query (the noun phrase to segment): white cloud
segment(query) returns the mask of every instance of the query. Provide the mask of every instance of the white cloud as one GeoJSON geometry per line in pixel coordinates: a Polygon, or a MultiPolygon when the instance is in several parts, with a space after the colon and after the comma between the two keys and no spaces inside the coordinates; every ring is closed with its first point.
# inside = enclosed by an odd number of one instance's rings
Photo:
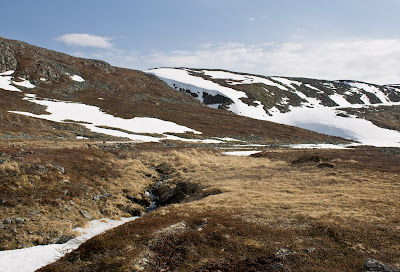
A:
{"type": "Polygon", "coordinates": [[[70,34],[66,34],[61,36],[56,39],[68,45],[71,45],[85,47],[92,47],[105,49],[109,49],[113,48],[113,46],[110,42],[111,38],[93,35],[82,33],[72,33],[70,34]]]}
{"type": "Polygon", "coordinates": [[[251,17],[247,20],[254,22],[252,21],[256,21],[256,18],[252,17],[251,17]]]}
{"type": "Polygon", "coordinates": [[[259,45],[251,45],[238,43],[218,44],[208,44],[193,51],[156,52],[144,57],[144,61],[148,63],[153,67],[164,66],[183,66],[196,68],[218,68],[267,75],[274,75],[328,79],[353,79],[382,84],[393,83],[400,83],[400,39],[372,40],[321,42],[292,42],[280,44],[270,43],[259,45]]]}
{"type": "MultiPolygon", "coordinates": [[[[225,43],[215,44],[205,43],[192,50],[159,51],[146,54],[142,52],[120,50],[112,47],[107,38],[98,37],[107,43],[93,42],[89,39],[80,39],[80,46],[97,46],[102,50],[84,50],[74,53],[75,56],[101,59],[109,62],[113,65],[134,69],[145,69],[157,67],[182,67],[223,69],[272,76],[303,77],[334,80],[339,79],[349,79],[381,84],[400,83],[400,39],[365,40],[349,41],[288,42],[279,44],[271,42],[257,45],[238,43],[225,43]]],[[[75,39],[67,39],[70,43],[78,45],[75,39]]],[[[91,37],[97,37],[86,34],[91,37]]]]}

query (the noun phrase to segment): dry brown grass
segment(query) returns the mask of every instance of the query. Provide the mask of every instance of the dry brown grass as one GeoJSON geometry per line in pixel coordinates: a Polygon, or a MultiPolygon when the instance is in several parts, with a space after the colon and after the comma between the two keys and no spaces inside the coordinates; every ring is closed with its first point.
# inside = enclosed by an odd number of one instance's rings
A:
{"type": "Polygon", "coordinates": [[[76,251],[54,264],[47,267],[41,271],[107,270],[112,271],[243,271],[271,271],[274,265],[282,264],[281,271],[361,271],[366,258],[372,257],[398,266],[400,261],[400,230],[399,226],[400,187],[398,171],[394,167],[392,172],[380,169],[379,162],[375,166],[366,160],[367,153],[375,154],[373,150],[356,150],[348,161],[344,152],[327,158],[327,154],[315,154],[333,164],[335,168],[319,168],[317,161],[310,160],[303,163],[292,164],[292,160],[310,153],[299,151],[281,151],[279,155],[258,158],[222,156],[214,152],[194,150],[165,152],[144,152],[138,157],[151,165],[163,164],[159,168],[168,171],[170,179],[166,181],[173,189],[179,179],[188,183],[201,185],[198,190],[209,188],[219,189],[219,194],[213,194],[199,200],[190,197],[186,200],[196,200],[182,204],[175,204],[158,210],[108,233],[91,240],[76,251]],[[278,253],[281,248],[294,253],[282,258],[278,253]]]}
{"type": "Polygon", "coordinates": [[[399,177],[397,173],[384,172],[360,167],[358,163],[333,159],[336,168],[317,168],[316,164],[306,165],[293,165],[285,161],[262,158],[224,156],[209,152],[192,150],[188,152],[173,152],[169,154],[150,154],[154,161],[165,160],[182,175],[192,182],[199,183],[204,186],[220,188],[224,193],[206,198],[191,204],[187,207],[217,207],[221,206],[234,208],[241,207],[246,212],[255,210],[260,217],[278,221],[289,221],[299,217],[318,219],[330,218],[330,220],[371,222],[378,223],[399,222],[400,218],[396,210],[400,203],[400,188],[399,177]]]}
{"type": "Polygon", "coordinates": [[[121,159],[113,153],[96,148],[78,147],[64,148],[30,148],[26,144],[21,147],[4,147],[0,148],[1,157],[4,162],[0,164],[0,214],[1,224],[7,217],[15,221],[15,218],[20,217],[26,221],[22,224],[4,224],[4,228],[0,228],[0,249],[10,249],[48,243],[63,235],[70,235],[73,228],[85,225],[87,221],[81,214],[80,210],[87,210],[94,219],[105,217],[117,218],[121,216],[130,216],[139,214],[145,210],[127,198],[128,195],[138,196],[158,178],[158,173],[133,157],[121,159]],[[61,172],[57,167],[64,167],[65,173],[61,172]]]}
{"type": "MultiPolygon", "coordinates": [[[[214,151],[196,149],[173,151],[144,149],[140,151],[128,149],[85,150],[83,158],[73,163],[78,149],[71,148],[58,157],[46,150],[47,157],[57,162],[63,161],[71,179],[81,177],[93,182],[90,188],[106,188],[112,190],[114,199],[109,206],[95,206],[91,211],[108,210],[112,214],[113,209],[123,212],[117,206],[126,204],[123,195],[141,193],[161,173],[169,178],[164,182],[169,190],[186,189],[182,184],[190,184],[188,194],[181,198],[185,203],[169,205],[85,243],[81,248],[42,271],[159,271],[163,269],[170,271],[269,271],[279,263],[283,265],[282,271],[361,271],[363,262],[370,257],[395,265],[400,263],[400,215],[397,210],[400,205],[400,184],[395,150],[364,149],[329,152],[277,150],[265,153],[262,157],[240,157],[224,156],[214,151]],[[295,164],[291,162],[303,156],[319,156],[319,160],[306,160],[295,164]],[[275,254],[281,249],[287,249],[294,253],[284,258],[275,254]],[[335,168],[320,168],[316,166],[322,161],[332,163],[335,168]],[[108,170],[98,172],[99,165],[108,170]]],[[[61,235],[72,226],[57,225],[51,228],[59,231],[53,235],[61,235]]],[[[5,169],[11,173],[17,169],[24,174],[20,164],[10,163],[5,169]]],[[[78,215],[64,213],[62,218],[76,222],[83,219],[78,215]]],[[[57,209],[47,205],[41,212],[50,215],[57,214],[57,209]]],[[[89,195],[80,205],[88,209],[94,204],[89,195]]]]}

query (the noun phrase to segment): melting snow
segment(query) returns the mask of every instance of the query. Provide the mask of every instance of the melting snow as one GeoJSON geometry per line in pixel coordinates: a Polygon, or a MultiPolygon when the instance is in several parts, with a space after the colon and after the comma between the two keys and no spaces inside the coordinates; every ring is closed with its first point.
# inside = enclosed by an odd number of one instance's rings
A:
{"type": "Polygon", "coordinates": [[[342,137],[357,141],[365,145],[382,146],[400,146],[400,133],[396,131],[378,127],[371,122],[363,119],[353,118],[349,118],[337,116],[338,108],[328,107],[323,108],[292,108],[290,112],[284,113],[276,113],[268,120],[275,122],[295,126],[325,134],[342,137]]]}
{"type": "Polygon", "coordinates": [[[262,151],[256,151],[252,150],[254,151],[232,151],[222,152],[220,153],[224,155],[237,156],[249,156],[253,154],[259,153],[262,151]]]}
{"type": "Polygon", "coordinates": [[[364,83],[358,83],[350,82],[349,85],[360,89],[364,89],[367,92],[374,94],[380,99],[383,104],[391,104],[390,100],[387,97],[380,89],[375,86],[364,83]]]}
{"type": "Polygon", "coordinates": [[[347,149],[350,148],[346,145],[342,145],[326,144],[296,144],[294,145],[287,145],[287,147],[298,149],[347,149]]]}
{"type": "Polygon", "coordinates": [[[0,73],[0,89],[9,90],[7,91],[12,91],[21,92],[21,90],[20,90],[14,86],[10,85],[13,83],[11,79],[12,78],[11,75],[15,72],[13,71],[6,71],[8,72],[0,73]]]}
{"type": "Polygon", "coordinates": [[[14,72],[15,71],[12,70],[1,73],[0,74],[0,89],[11,91],[21,92],[21,90],[12,85],[12,84],[27,88],[35,88],[36,86],[32,84],[27,80],[22,78],[18,78],[23,81],[17,82],[19,81],[13,81],[11,76],[14,72]]]}
{"type": "Polygon", "coordinates": [[[13,84],[27,88],[33,88],[37,87],[29,82],[29,81],[22,78],[19,78],[24,81],[18,82],[14,81],[12,82],[13,84]]]}
{"type": "Polygon", "coordinates": [[[137,117],[130,119],[119,118],[103,112],[97,107],[78,103],[58,101],[40,100],[36,99],[36,95],[32,94],[27,94],[24,99],[47,107],[46,111],[50,113],[39,115],[27,112],[11,111],[10,112],[57,122],[83,122],[80,124],[94,132],[101,133],[113,136],[127,138],[134,141],[147,142],[157,142],[163,140],[174,140],[197,143],[214,144],[222,143],[228,140],[206,139],[193,139],[183,138],[173,135],[167,133],[184,133],[189,132],[195,134],[203,134],[200,132],[192,129],[175,123],[154,118],[144,117],[137,117]],[[159,137],[135,134],[135,133],[154,134],[160,134],[159,137]]]}
{"type": "Polygon", "coordinates": [[[266,85],[273,86],[277,87],[283,90],[288,90],[287,88],[283,86],[265,78],[251,75],[244,75],[222,71],[217,71],[203,70],[202,72],[206,75],[210,76],[215,79],[231,79],[239,82],[231,82],[228,84],[232,85],[245,84],[262,83],[266,85]]]}
{"type": "Polygon", "coordinates": [[[317,88],[309,84],[305,84],[305,86],[311,89],[315,90],[319,93],[324,93],[324,92],[317,88]]]}
{"type": "Polygon", "coordinates": [[[331,100],[332,100],[338,105],[341,107],[352,107],[352,104],[346,100],[343,96],[338,94],[334,94],[329,96],[331,100]]]}
{"type": "Polygon", "coordinates": [[[0,73],[0,76],[8,76],[12,75],[15,71],[14,70],[10,70],[2,73],[0,73]]]}
{"type": "Polygon", "coordinates": [[[302,83],[302,82],[291,80],[285,78],[275,77],[271,77],[271,79],[272,79],[292,88],[293,88],[293,84],[294,85],[300,86],[302,83]]]}
{"type": "MultiPolygon", "coordinates": [[[[247,98],[247,95],[243,92],[234,90],[234,89],[222,86],[218,84],[200,77],[190,75],[188,71],[180,69],[168,68],[161,68],[159,69],[149,70],[145,72],[155,75],[167,83],[172,87],[177,86],[184,89],[188,89],[193,93],[197,93],[199,101],[203,102],[202,93],[207,93],[211,95],[221,95],[229,98],[234,102],[229,105],[229,110],[239,115],[245,116],[257,119],[263,119],[267,117],[267,114],[261,104],[255,106],[251,106],[243,102],[240,98],[247,98]]],[[[212,106],[216,108],[219,106],[217,105],[212,106]]]]}
{"type": "Polygon", "coordinates": [[[41,267],[53,262],[60,258],[69,252],[79,247],[83,243],[89,239],[105,231],[135,219],[138,217],[132,217],[119,220],[106,219],[89,221],[89,228],[79,228],[74,229],[82,234],[64,244],[57,244],[43,245],[14,250],[0,251],[0,271],[7,271],[30,272],[35,271],[41,267]]]}
{"type": "Polygon", "coordinates": [[[137,117],[130,119],[124,119],[107,114],[101,111],[98,107],[77,103],[57,101],[39,100],[32,95],[28,95],[23,99],[42,105],[47,106],[47,110],[50,114],[39,115],[27,112],[12,111],[16,113],[34,117],[59,122],[73,121],[78,122],[86,122],[82,124],[92,131],[120,137],[125,137],[132,140],[147,141],[158,141],[162,139],[172,139],[177,136],[168,135],[160,138],[148,136],[138,135],[120,131],[115,129],[120,129],[135,133],[154,133],[161,134],[169,132],[172,133],[180,133],[191,132],[195,134],[201,134],[201,132],[174,123],[169,121],[166,121],[155,118],[141,117],[137,117]],[[111,129],[105,128],[100,128],[99,126],[111,127],[111,129]]]}
{"type": "Polygon", "coordinates": [[[85,81],[81,76],[77,75],[74,75],[70,76],[71,79],[77,82],[84,82],[85,81]]]}
{"type": "MultiPolygon", "coordinates": [[[[212,95],[220,94],[230,98],[233,102],[228,109],[236,114],[252,118],[270,121],[299,127],[334,136],[338,136],[358,141],[365,145],[386,146],[400,146],[400,133],[396,131],[381,128],[366,120],[351,116],[347,118],[337,116],[338,107],[326,107],[322,105],[320,99],[308,97],[303,93],[296,89],[303,83],[301,82],[280,77],[270,77],[271,80],[249,75],[243,75],[222,71],[216,71],[202,70],[204,74],[217,79],[223,79],[234,80],[227,83],[231,85],[255,83],[259,82],[270,85],[273,79],[275,86],[283,88],[297,95],[304,100],[301,107],[296,107],[289,106],[289,112],[282,113],[275,107],[268,110],[269,116],[265,111],[262,104],[256,100],[256,106],[249,106],[239,99],[247,97],[245,93],[228,88],[200,77],[190,75],[187,68],[186,70],[169,68],[164,68],[146,71],[159,77],[172,86],[176,85],[185,89],[189,89],[193,92],[199,95],[198,99],[202,102],[202,94],[206,92],[212,95]]],[[[398,104],[389,101],[386,95],[376,86],[364,83],[350,82],[345,82],[352,88],[347,95],[351,95],[351,93],[361,93],[361,89],[374,94],[381,100],[383,104],[398,104]]],[[[335,93],[329,98],[341,107],[351,107],[353,108],[365,106],[362,104],[352,104],[342,95],[335,93]]],[[[370,101],[365,94],[360,97],[365,104],[370,105],[370,101]]],[[[322,91],[315,87],[309,84],[305,84],[305,86],[321,93],[322,91]]],[[[333,83],[325,82],[325,86],[332,89],[336,88],[333,83]]],[[[280,103],[287,104],[288,100],[284,98],[280,103]]],[[[210,105],[216,109],[219,105],[210,105]]]]}

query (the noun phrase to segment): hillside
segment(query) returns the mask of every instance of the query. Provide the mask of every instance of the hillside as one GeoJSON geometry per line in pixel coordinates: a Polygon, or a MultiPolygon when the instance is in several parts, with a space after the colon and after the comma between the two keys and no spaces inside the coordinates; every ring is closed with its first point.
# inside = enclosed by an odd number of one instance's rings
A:
{"type": "Polygon", "coordinates": [[[364,144],[383,146],[400,146],[400,135],[397,125],[392,125],[400,120],[396,117],[388,118],[384,112],[400,112],[400,87],[396,85],[380,85],[348,80],[333,81],[312,79],[254,75],[218,70],[179,68],[159,68],[148,70],[147,73],[156,75],[178,91],[187,93],[212,108],[226,109],[238,115],[295,126],[330,135],[343,137],[358,141],[364,144]],[[376,110],[378,106],[380,110],[376,110]]]}
{"type": "Polygon", "coordinates": [[[400,265],[400,216],[398,212],[400,201],[398,131],[398,86],[383,86],[347,81],[330,82],[317,80],[258,76],[225,71],[161,68],[144,72],[114,67],[102,61],[78,58],[0,37],[0,270],[24,272],[43,271],[357,271],[375,271],[379,268],[397,272],[400,265]],[[329,136],[298,127],[311,124],[335,135],[329,136]],[[362,88],[350,84],[364,84],[362,88]]]}
{"type": "Polygon", "coordinates": [[[0,121],[2,138],[36,138],[43,139],[50,138],[65,139],[88,138],[117,139],[113,136],[142,141],[180,140],[184,138],[205,139],[207,143],[219,142],[214,137],[224,138],[231,137],[241,140],[274,144],[291,143],[333,142],[341,140],[296,128],[243,117],[206,107],[194,98],[175,91],[155,76],[138,71],[113,67],[102,61],[77,58],[24,43],[0,38],[0,90],[2,94],[0,104],[1,116],[0,121]],[[149,129],[149,122],[155,122],[150,126],[164,129],[149,129]],[[77,112],[74,117],[65,113],[77,112]],[[154,118],[141,120],[137,117],[154,118]],[[90,112],[91,118],[84,118],[90,112]],[[92,106],[86,108],[83,104],[92,106]],[[185,131],[190,134],[182,135],[185,131]],[[181,134],[177,139],[176,133],[181,134]]]}

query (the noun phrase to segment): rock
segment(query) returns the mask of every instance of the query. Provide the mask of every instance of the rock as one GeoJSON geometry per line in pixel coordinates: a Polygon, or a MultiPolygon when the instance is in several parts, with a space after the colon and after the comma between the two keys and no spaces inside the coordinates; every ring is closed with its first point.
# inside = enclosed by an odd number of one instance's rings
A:
{"type": "Polygon", "coordinates": [[[364,266],[364,271],[367,272],[399,272],[400,270],[396,268],[382,263],[374,259],[369,258],[367,259],[366,260],[364,266]]]}
{"type": "Polygon", "coordinates": [[[275,264],[271,267],[271,271],[274,271],[279,270],[284,267],[283,266],[281,263],[277,263],[275,264]]]}
{"type": "Polygon", "coordinates": [[[48,172],[50,170],[48,168],[42,165],[40,165],[37,167],[39,171],[40,172],[44,174],[48,172]]]}
{"type": "Polygon", "coordinates": [[[72,236],[73,235],[64,235],[62,236],[54,243],[59,244],[63,244],[76,237],[72,236]]]}
{"type": "Polygon", "coordinates": [[[16,224],[22,224],[26,221],[24,219],[20,217],[16,217],[14,220],[16,224]]]}
{"type": "Polygon", "coordinates": [[[92,217],[88,211],[84,210],[80,210],[81,215],[85,218],[89,220],[93,219],[92,218],[92,217]]]}
{"type": "Polygon", "coordinates": [[[97,195],[93,197],[93,200],[98,201],[101,199],[106,199],[112,196],[112,194],[110,193],[106,193],[102,195],[97,195]]]}
{"type": "Polygon", "coordinates": [[[15,57],[14,53],[8,45],[2,42],[0,42],[0,53],[1,51],[0,58],[0,72],[3,72],[11,70],[16,70],[17,66],[17,61],[15,57]]]}
{"type": "Polygon", "coordinates": [[[280,249],[275,253],[275,257],[276,257],[280,259],[284,259],[288,256],[293,254],[293,252],[286,248],[282,248],[280,249]]]}
{"type": "Polygon", "coordinates": [[[3,222],[3,224],[12,224],[13,222],[14,221],[10,218],[6,218],[3,222]]]}
{"type": "Polygon", "coordinates": [[[60,172],[60,173],[65,174],[65,168],[59,165],[54,165],[54,168],[60,172]]]}

